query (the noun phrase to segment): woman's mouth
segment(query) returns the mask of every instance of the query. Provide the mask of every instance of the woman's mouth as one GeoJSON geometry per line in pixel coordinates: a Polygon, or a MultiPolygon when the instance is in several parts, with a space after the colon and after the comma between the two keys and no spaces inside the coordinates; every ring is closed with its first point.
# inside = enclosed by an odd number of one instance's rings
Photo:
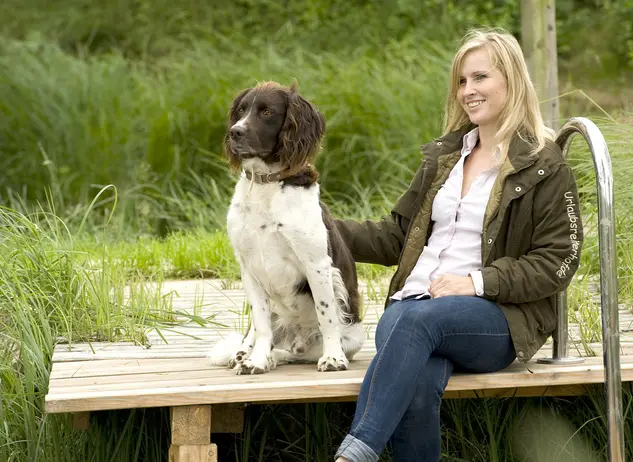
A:
{"type": "Polygon", "coordinates": [[[485,100],[481,100],[477,101],[474,101],[467,103],[467,106],[471,109],[475,108],[481,105],[485,100]]]}

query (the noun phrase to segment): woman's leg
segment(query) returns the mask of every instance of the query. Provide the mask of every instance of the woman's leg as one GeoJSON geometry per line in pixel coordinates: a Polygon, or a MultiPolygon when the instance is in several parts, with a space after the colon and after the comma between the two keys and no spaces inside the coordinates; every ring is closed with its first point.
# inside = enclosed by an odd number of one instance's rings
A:
{"type": "Polygon", "coordinates": [[[420,377],[412,400],[390,439],[393,452],[392,462],[434,461],[439,460],[441,451],[440,416],[440,409],[441,399],[453,369],[453,363],[445,357],[433,354],[429,359],[420,377]]]}
{"type": "Polygon", "coordinates": [[[451,296],[428,300],[408,300],[392,303],[381,318],[376,332],[377,352],[369,367],[360,391],[355,417],[350,432],[341,445],[337,454],[354,462],[375,461],[389,439],[394,435],[395,450],[401,454],[429,451],[428,455],[423,455],[423,460],[437,460],[439,456],[439,398],[451,373],[440,366],[441,359],[430,360],[431,356],[443,357],[451,363],[473,372],[488,372],[505,368],[514,358],[514,352],[504,315],[495,303],[478,297],[451,296]],[[429,431],[415,436],[408,446],[405,442],[412,439],[405,436],[410,423],[424,418],[429,431]],[[437,413],[437,421],[429,418],[437,413]]]}

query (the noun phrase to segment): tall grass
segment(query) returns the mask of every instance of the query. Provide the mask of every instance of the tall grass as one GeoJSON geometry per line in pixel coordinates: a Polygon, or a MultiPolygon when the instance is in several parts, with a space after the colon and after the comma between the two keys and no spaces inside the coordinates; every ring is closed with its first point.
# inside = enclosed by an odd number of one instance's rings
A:
{"type": "MultiPolygon", "coordinates": [[[[226,126],[226,111],[236,91],[262,80],[299,81],[303,94],[318,106],[327,119],[326,148],[317,161],[323,184],[332,201],[351,203],[383,193],[391,197],[405,187],[419,161],[419,143],[438,135],[441,122],[442,93],[450,49],[436,44],[411,54],[412,43],[391,43],[378,56],[361,53],[347,57],[329,53],[313,54],[300,48],[281,52],[273,48],[246,49],[238,54],[222,52],[199,44],[171,60],[152,65],[129,61],[119,55],[83,59],[68,55],[54,45],[32,45],[4,41],[0,61],[0,78],[8,83],[0,89],[0,135],[3,139],[1,166],[6,173],[0,181],[0,194],[42,201],[45,191],[42,186],[50,184],[60,213],[72,213],[76,204],[86,203],[99,188],[111,183],[118,188],[124,215],[140,223],[160,217],[173,228],[200,221],[190,210],[178,207],[192,199],[212,210],[225,200],[233,182],[220,149],[226,126]],[[259,63],[256,69],[242,63],[259,63]]],[[[110,203],[106,200],[99,204],[105,209],[110,203]]]]}
{"type": "Polygon", "coordinates": [[[85,253],[75,247],[76,240],[61,221],[52,215],[28,216],[0,207],[0,422],[0,461],[54,461],[91,460],[85,450],[91,446],[86,438],[72,432],[67,418],[43,415],[43,408],[53,347],[56,343],[111,341],[123,338],[142,343],[147,329],[154,324],[167,320],[171,308],[170,299],[162,296],[157,288],[147,284],[149,280],[160,281],[161,273],[157,272],[150,277],[120,272],[120,265],[94,265],[85,253]],[[127,285],[129,293],[123,293],[127,285]]]}

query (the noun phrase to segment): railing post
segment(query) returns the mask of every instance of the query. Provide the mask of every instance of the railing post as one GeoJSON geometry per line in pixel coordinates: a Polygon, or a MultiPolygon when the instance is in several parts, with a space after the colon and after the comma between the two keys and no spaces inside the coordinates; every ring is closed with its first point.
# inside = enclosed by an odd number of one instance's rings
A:
{"type": "Polygon", "coordinates": [[[537,363],[561,365],[578,364],[584,361],[584,357],[569,356],[568,337],[568,314],[567,291],[561,291],[557,297],[557,325],[553,337],[552,358],[538,358],[537,363]]]}
{"type": "MultiPolygon", "coordinates": [[[[570,118],[560,130],[556,141],[566,157],[573,135],[581,134],[589,146],[595,167],[598,201],[598,229],[600,264],[600,281],[603,346],[603,358],[605,374],[605,390],[607,394],[607,417],[609,441],[608,453],[610,462],[624,462],[623,418],[618,303],[617,282],[617,257],[615,239],[615,219],[613,177],[611,160],[605,140],[597,126],[587,118],[570,118]]],[[[559,324],[554,339],[553,359],[545,358],[539,362],[558,363],[570,363],[578,360],[567,356],[567,345],[568,337],[566,292],[559,294],[559,304],[558,308],[559,324]]]]}

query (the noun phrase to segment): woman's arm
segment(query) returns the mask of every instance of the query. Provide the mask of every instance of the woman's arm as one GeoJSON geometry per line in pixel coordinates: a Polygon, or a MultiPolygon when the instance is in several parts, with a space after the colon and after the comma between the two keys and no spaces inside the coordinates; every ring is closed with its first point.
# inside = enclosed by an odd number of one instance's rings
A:
{"type": "Polygon", "coordinates": [[[397,264],[404,240],[409,220],[395,212],[377,222],[369,220],[359,222],[352,220],[335,220],[337,228],[356,262],[379,264],[389,266],[397,264]]]}
{"type": "Polygon", "coordinates": [[[357,262],[380,264],[387,266],[396,265],[403,247],[406,234],[414,212],[422,184],[422,180],[425,170],[424,163],[416,173],[407,190],[398,200],[394,206],[390,215],[384,217],[379,221],[368,220],[360,222],[352,220],[335,220],[337,228],[346,244],[350,249],[354,259],[357,262]]]}
{"type": "Polygon", "coordinates": [[[489,266],[482,269],[484,285],[484,297],[503,303],[524,303],[545,298],[564,290],[570,283],[574,274],[578,268],[583,236],[576,182],[573,173],[567,164],[562,164],[559,169],[541,184],[534,197],[533,211],[535,218],[535,227],[533,232],[531,246],[532,250],[519,258],[504,257],[496,260],[489,266]]]}

